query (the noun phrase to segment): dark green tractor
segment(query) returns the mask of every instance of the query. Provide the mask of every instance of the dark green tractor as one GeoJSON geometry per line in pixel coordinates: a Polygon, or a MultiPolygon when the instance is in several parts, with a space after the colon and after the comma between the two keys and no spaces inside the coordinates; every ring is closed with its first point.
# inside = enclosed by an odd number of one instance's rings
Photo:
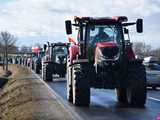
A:
{"type": "Polygon", "coordinates": [[[64,43],[51,43],[53,44],[44,45],[44,49],[46,50],[45,56],[43,57],[42,64],[42,76],[43,80],[48,81],[52,81],[53,79],[53,74],[56,74],[60,76],[58,77],[65,77],[66,73],[66,65],[68,50],[68,44],[64,43]]]}

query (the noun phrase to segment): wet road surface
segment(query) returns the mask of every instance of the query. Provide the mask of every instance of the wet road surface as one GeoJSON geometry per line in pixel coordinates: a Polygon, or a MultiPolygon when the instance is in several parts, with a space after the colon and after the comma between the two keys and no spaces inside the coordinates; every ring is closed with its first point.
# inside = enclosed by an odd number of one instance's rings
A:
{"type": "Polygon", "coordinates": [[[129,120],[155,120],[157,115],[160,111],[160,100],[158,101],[159,100],[155,100],[158,99],[160,95],[160,90],[155,91],[151,90],[148,91],[148,97],[147,102],[145,108],[132,108],[128,106],[122,104],[118,104],[116,99],[116,95],[114,90],[98,89],[91,89],[91,103],[89,108],[76,107],[71,104],[67,102],[66,93],[66,82],[64,81],[58,81],[54,82],[48,82],[48,85],[61,96],[65,103],[71,107],[73,111],[77,112],[80,116],[86,120],[129,120]],[[156,99],[152,99],[152,98],[156,98],[156,99]]]}
{"type": "Polygon", "coordinates": [[[82,118],[85,120],[155,120],[159,112],[160,114],[160,88],[159,88],[156,90],[154,90],[148,89],[147,97],[147,101],[145,107],[143,108],[131,108],[130,106],[122,104],[118,104],[116,97],[115,90],[99,89],[91,89],[91,102],[90,107],[76,107],[68,102],[67,100],[66,93],[66,79],[64,78],[54,78],[54,81],[52,82],[47,82],[47,83],[61,98],[66,106],[69,106],[70,110],[77,114],[82,118]]]}

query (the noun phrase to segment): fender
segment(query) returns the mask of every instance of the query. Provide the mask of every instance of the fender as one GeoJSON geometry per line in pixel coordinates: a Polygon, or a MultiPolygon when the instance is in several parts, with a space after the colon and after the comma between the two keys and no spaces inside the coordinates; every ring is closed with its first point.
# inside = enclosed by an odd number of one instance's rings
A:
{"type": "Polygon", "coordinates": [[[130,61],[137,59],[135,58],[135,54],[131,46],[132,45],[127,45],[125,49],[125,55],[127,60],[130,61]]]}
{"type": "Polygon", "coordinates": [[[136,59],[135,54],[133,50],[131,45],[127,45],[125,50],[126,58],[128,62],[128,64],[142,64],[143,60],[144,59],[136,59]]]}
{"type": "Polygon", "coordinates": [[[77,45],[73,45],[69,47],[69,55],[71,62],[76,59],[76,57],[78,54],[78,46],[77,45]]]}

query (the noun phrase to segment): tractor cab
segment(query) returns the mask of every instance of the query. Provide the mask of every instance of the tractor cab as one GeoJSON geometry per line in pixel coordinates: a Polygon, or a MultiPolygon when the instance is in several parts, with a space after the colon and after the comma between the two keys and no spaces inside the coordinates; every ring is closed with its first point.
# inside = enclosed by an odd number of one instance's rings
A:
{"type": "Polygon", "coordinates": [[[95,58],[99,57],[99,59],[108,60],[116,60],[118,55],[119,53],[120,55],[120,51],[122,48],[122,38],[123,40],[122,32],[120,28],[120,25],[115,24],[117,23],[113,23],[111,24],[106,25],[104,24],[94,24],[88,25],[87,31],[86,46],[87,46],[86,49],[87,55],[89,60],[92,61],[97,62],[97,59],[95,58]]]}
{"type": "Polygon", "coordinates": [[[65,64],[66,62],[66,58],[68,53],[68,49],[67,48],[65,43],[65,45],[61,44],[53,44],[51,45],[52,47],[51,46],[52,52],[52,56],[51,56],[53,61],[58,64],[65,64]]]}
{"type": "Polygon", "coordinates": [[[42,66],[41,64],[43,56],[44,58],[45,53],[43,49],[44,48],[34,47],[33,46],[32,51],[34,54],[34,55],[31,60],[31,64],[32,62],[31,66],[33,70],[35,70],[36,73],[39,74],[42,66]]]}
{"type": "Polygon", "coordinates": [[[80,48],[80,53],[79,55],[88,59],[93,62],[95,62],[95,57],[97,54],[101,54],[101,55],[98,56],[103,56],[103,60],[104,58],[108,58],[108,60],[113,60],[117,59],[117,55],[120,54],[124,54],[125,46],[124,33],[127,34],[126,31],[129,30],[125,27],[136,24],[137,26],[137,32],[141,33],[143,31],[142,24],[142,19],[137,19],[137,22],[135,22],[127,23],[127,17],[123,16],[117,16],[115,17],[95,17],[97,18],[89,17],[76,17],[75,16],[74,21],[76,23],[72,24],[71,21],[66,21],[66,30],[67,34],[71,34],[72,32],[72,25],[76,27],[76,30],[78,30],[77,39],[78,43],[80,43],[79,50],[80,48]],[[115,54],[103,54],[104,53],[109,53],[111,52],[115,54]],[[99,50],[102,53],[95,53],[99,50]]]}

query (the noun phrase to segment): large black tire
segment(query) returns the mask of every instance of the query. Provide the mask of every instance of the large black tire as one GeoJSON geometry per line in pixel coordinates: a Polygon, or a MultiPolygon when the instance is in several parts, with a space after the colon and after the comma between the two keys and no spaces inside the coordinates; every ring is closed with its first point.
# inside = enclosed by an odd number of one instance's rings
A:
{"type": "Polygon", "coordinates": [[[31,69],[34,70],[34,62],[32,62],[31,69]]]}
{"type": "Polygon", "coordinates": [[[74,65],[72,69],[73,69],[72,72],[72,81],[73,97],[73,104],[75,104],[77,106],[89,106],[90,102],[90,83],[88,77],[89,75],[88,74],[87,67],[83,66],[85,65],[76,64],[78,65],[74,65]]]}
{"type": "Polygon", "coordinates": [[[42,78],[45,82],[46,78],[46,64],[43,64],[42,69],[42,78]]]}
{"type": "Polygon", "coordinates": [[[143,107],[146,102],[146,97],[147,93],[146,86],[146,72],[145,67],[141,64],[133,64],[128,66],[128,73],[127,77],[128,81],[127,92],[127,99],[129,104],[135,107],[143,107]]]}
{"type": "Polygon", "coordinates": [[[73,96],[72,83],[72,78],[71,80],[72,76],[72,71],[71,67],[67,66],[67,100],[72,103],[73,103],[73,96]]]}
{"type": "Polygon", "coordinates": [[[123,103],[127,103],[127,93],[126,88],[116,88],[117,98],[118,102],[123,103]]]}
{"type": "Polygon", "coordinates": [[[49,64],[45,64],[44,66],[43,64],[42,77],[44,81],[52,81],[53,80],[52,73],[52,67],[50,66],[53,66],[49,64]]]}
{"type": "Polygon", "coordinates": [[[40,74],[40,66],[36,64],[35,63],[35,67],[33,68],[35,68],[35,72],[38,74],[40,74]]]}

